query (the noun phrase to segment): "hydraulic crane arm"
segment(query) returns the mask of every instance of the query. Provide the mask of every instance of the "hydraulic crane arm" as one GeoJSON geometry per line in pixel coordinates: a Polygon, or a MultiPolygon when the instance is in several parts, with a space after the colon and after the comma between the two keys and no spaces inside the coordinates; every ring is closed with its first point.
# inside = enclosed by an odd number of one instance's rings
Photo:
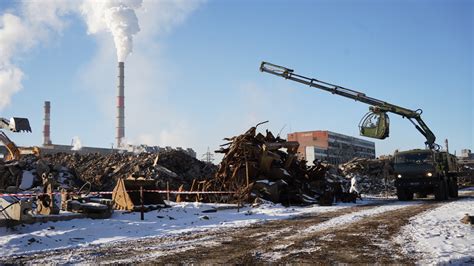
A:
{"type": "MultiPolygon", "coordinates": [[[[358,101],[371,105],[370,111],[374,113],[384,113],[389,112],[397,114],[409,120],[415,127],[426,139],[425,144],[431,149],[435,149],[437,145],[435,143],[436,138],[432,131],[428,127],[421,118],[422,111],[421,109],[415,110],[415,111],[392,104],[367,96],[363,93],[343,87],[293,73],[294,70],[266,62],[262,62],[260,68],[261,71],[285,78],[297,82],[335,94],[358,101]]],[[[388,126],[387,128],[387,132],[375,138],[383,139],[388,136],[388,126]]]]}

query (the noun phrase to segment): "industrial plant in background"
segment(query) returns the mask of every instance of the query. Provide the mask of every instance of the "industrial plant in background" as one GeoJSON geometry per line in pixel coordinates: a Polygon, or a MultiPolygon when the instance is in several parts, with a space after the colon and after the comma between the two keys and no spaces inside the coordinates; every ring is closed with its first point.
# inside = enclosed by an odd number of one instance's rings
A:
{"type": "MultiPolygon", "coordinates": [[[[53,144],[51,137],[51,101],[44,101],[44,119],[43,140],[43,144],[40,149],[42,154],[49,154],[62,152],[65,153],[74,153],[85,154],[90,153],[109,154],[115,152],[127,152],[139,154],[140,153],[151,153],[168,152],[174,150],[180,151],[196,159],[196,152],[191,148],[183,148],[179,147],[173,148],[168,146],[164,147],[156,146],[150,146],[142,144],[140,145],[133,145],[122,143],[114,148],[87,147],[83,146],[79,148],[75,148],[73,143],[71,141],[71,145],[67,145],[53,144]]],[[[124,119],[123,90],[123,63],[119,65],[119,93],[118,100],[119,98],[118,113],[119,115],[117,121],[117,140],[122,142],[124,135],[124,124],[123,117],[124,119]]],[[[0,145],[0,154],[7,154],[7,149],[0,145]]]]}
{"type": "Polygon", "coordinates": [[[312,165],[315,159],[333,164],[338,164],[345,163],[356,157],[361,158],[366,158],[371,159],[375,158],[375,144],[374,142],[361,139],[329,131],[309,131],[305,132],[296,132],[288,134],[288,141],[297,141],[300,145],[298,149],[298,158],[307,160],[309,165],[312,165]]]}

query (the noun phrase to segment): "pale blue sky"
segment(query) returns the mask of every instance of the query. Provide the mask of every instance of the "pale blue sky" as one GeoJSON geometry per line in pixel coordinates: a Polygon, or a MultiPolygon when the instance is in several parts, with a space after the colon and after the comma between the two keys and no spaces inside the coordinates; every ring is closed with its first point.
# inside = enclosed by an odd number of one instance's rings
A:
{"type": "MultiPolygon", "coordinates": [[[[466,148],[474,149],[473,43],[474,1],[228,1],[204,1],[178,23],[143,37],[153,24],[140,24],[142,31],[137,34],[134,50],[126,62],[126,137],[134,143],[145,142],[152,144],[193,147],[201,155],[208,148],[217,149],[223,138],[238,134],[260,121],[270,120],[266,127],[277,133],[284,125],[283,134],[293,131],[328,130],[358,137],[358,121],[369,110],[366,105],[260,72],[258,68],[262,60],[293,68],[297,73],[361,91],[370,96],[411,109],[423,108],[423,118],[437,137],[437,143],[442,144],[448,137],[451,151],[466,148]]],[[[65,16],[67,27],[32,49],[12,58],[25,74],[22,90],[14,95],[10,105],[0,112],[3,117],[24,116],[29,118],[33,128],[33,134],[9,134],[19,145],[38,145],[42,143],[42,108],[44,99],[52,102],[52,139],[54,143],[69,144],[73,136],[79,136],[84,145],[105,147],[114,142],[115,126],[116,63],[113,41],[108,34],[90,36],[83,20],[76,15],[65,16]]],[[[391,137],[382,141],[375,139],[377,154],[390,154],[396,149],[423,148],[424,139],[408,121],[391,114],[391,137]]],[[[0,5],[1,14],[8,12],[18,13],[16,1],[2,1],[0,5]]]]}

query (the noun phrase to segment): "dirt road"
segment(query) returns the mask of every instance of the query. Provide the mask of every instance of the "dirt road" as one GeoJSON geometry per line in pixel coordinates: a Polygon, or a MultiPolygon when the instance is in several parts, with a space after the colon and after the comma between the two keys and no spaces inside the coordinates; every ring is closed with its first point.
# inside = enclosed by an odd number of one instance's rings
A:
{"type": "MultiPolygon", "coordinates": [[[[75,262],[115,263],[147,262],[160,263],[257,263],[262,262],[293,263],[297,262],[306,263],[314,262],[331,263],[414,263],[416,259],[402,254],[400,248],[392,239],[411,217],[444,204],[428,199],[404,203],[393,200],[388,200],[370,205],[361,205],[340,209],[334,212],[317,213],[288,220],[271,221],[242,228],[188,233],[162,238],[148,238],[131,241],[81,248],[52,251],[6,259],[0,262],[32,263],[41,263],[53,261],[58,263],[75,262]]],[[[472,193],[460,197],[473,197],[472,193]]]]}

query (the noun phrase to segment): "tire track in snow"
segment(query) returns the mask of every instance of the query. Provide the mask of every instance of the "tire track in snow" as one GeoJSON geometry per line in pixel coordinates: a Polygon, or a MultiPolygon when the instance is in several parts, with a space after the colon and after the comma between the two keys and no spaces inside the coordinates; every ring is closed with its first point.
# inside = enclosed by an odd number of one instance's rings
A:
{"type": "MultiPolygon", "coordinates": [[[[378,202],[363,206],[360,205],[346,208],[331,212],[318,213],[286,220],[273,221],[241,229],[233,233],[224,233],[231,241],[223,241],[221,246],[216,249],[200,248],[180,254],[163,257],[153,261],[160,263],[192,263],[196,262],[203,263],[245,263],[249,264],[257,262],[268,261],[264,253],[272,249],[283,250],[294,243],[290,240],[294,235],[303,237],[309,234],[301,234],[301,228],[311,228],[315,225],[329,222],[332,223],[340,217],[357,213],[355,216],[361,216],[365,217],[371,214],[375,215],[382,212],[413,205],[418,203],[411,203],[400,206],[392,206],[385,210],[380,210],[380,204],[394,204],[396,201],[386,201],[382,202],[378,202]],[[366,212],[376,208],[376,211],[366,212]]],[[[344,223],[350,222],[347,218],[344,223]]]]}
{"type": "Polygon", "coordinates": [[[301,239],[307,238],[319,232],[334,229],[341,229],[359,221],[388,212],[394,211],[412,206],[422,204],[418,201],[413,202],[394,202],[386,205],[374,207],[341,215],[320,223],[315,224],[308,227],[299,229],[291,235],[280,238],[276,241],[270,244],[270,247],[265,248],[266,251],[261,251],[260,255],[263,260],[268,261],[277,261],[293,253],[281,248],[281,246],[291,247],[296,242],[301,239]]]}
{"type": "Polygon", "coordinates": [[[442,203],[431,201],[425,201],[420,204],[413,204],[400,208],[394,208],[385,212],[380,212],[374,215],[370,215],[351,223],[347,224],[341,228],[334,227],[319,231],[298,240],[287,249],[286,256],[275,257],[274,261],[278,263],[308,263],[315,262],[332,264],[335,263],[351,263],[364,264],[368,263],[397,264],[412,264],[416,262],[414,258],[407,256],[401,252],[401,246],[392,241],[393,236],[399,232],[402,226],[406,225],[411,217],[437,207],[442,203]]]}

